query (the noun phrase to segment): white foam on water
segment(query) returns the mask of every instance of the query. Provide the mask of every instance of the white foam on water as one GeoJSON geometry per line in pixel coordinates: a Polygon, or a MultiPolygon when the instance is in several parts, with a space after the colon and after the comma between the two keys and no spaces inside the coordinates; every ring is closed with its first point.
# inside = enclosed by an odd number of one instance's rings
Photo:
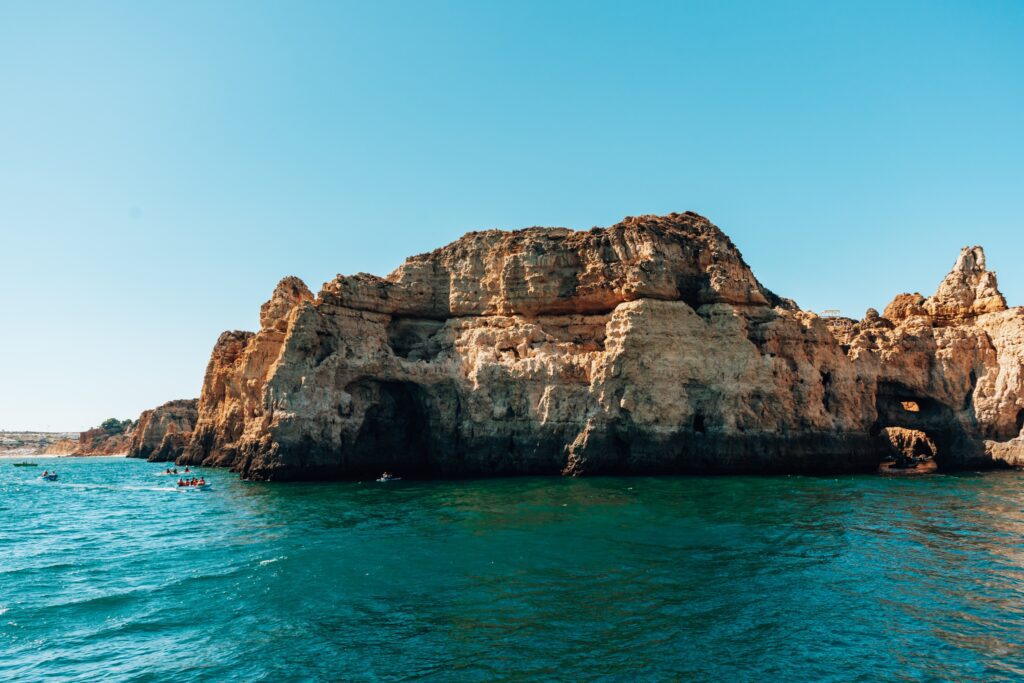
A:
{"type": "Polygon", "coordinates": [[[63,482],[58,485],[65,487],[83,490],[99,490],[122,491],[157,491],[162,492],[173,491],[176,489],[162,486],[128,485],[106,484],[92,484],[63,482]]]}

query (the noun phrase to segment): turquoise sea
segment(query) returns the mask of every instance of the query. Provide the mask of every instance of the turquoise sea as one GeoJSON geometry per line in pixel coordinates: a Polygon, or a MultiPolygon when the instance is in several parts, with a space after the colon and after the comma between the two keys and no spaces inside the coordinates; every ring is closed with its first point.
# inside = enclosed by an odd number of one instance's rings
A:
{"type": "Polygon", "coordinates": [[[1024,474],[1009,472],[903,479],[859,477],[509,479],[485,481],[306,484],[250,484],[227,472],[203,470],[214,489],[206,492],[177,492],[155,464],[114,458],[35,460],[39,468],[16,468],[0,460],[0,680],[25,681],[599,680],[834,681],[921,680],[1021,680],[1024,672],[1024,474]],[[61,481],[45,484],[32,477],[55,466],[61,481]]]}

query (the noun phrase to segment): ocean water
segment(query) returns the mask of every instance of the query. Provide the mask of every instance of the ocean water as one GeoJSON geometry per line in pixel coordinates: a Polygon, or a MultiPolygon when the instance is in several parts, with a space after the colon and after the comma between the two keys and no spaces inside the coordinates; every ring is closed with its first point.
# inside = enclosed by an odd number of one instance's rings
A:
{"type": "Polygon", "coordinates": [[[903,479],[852,477],[514,479],[489,481],[308,484],[249,484],[224,471],[203,471],[214,486],[209,492],[177,492],[155,464],[117,459],[36,459],[40,468],[15,468],[0,460],[0,679],[93,681],[538,680],[721,680],[734,681],[1021,680],[1024,670],[1024,474],[1009,472],[903,479]],[[47,484],[32,478],[55,465],[62,481],[47,484]]]}

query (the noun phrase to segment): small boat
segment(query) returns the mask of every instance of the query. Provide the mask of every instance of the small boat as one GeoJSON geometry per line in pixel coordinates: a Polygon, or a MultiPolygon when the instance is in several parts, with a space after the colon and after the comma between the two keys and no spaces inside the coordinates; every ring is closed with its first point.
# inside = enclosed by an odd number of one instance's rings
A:
{"type": "Polygon", "coordinates": [[[384,472],[381,477],[375,481],[379,482],[401,481],[401,478],[387,472],[384,472]]]}
{"type": "Polygon", "coordinates": [[[59,475],[55,474],[43,474],[45,475],[40,475],[40,479],[47,481],[57,481],[59,475]]]}
{"type": "Polygon", "coordinates": [[[28,462],[18,462],[13,464],[14,467],[36,467],[37,465],[36,463],[28,462]]]}
{"type": "Polygon", "coordinates": [[[207,483],[202,484],[179,484],[177,488],[183,491],[193,490],[202,491],[211,490],[211,484],[207,483]]]}

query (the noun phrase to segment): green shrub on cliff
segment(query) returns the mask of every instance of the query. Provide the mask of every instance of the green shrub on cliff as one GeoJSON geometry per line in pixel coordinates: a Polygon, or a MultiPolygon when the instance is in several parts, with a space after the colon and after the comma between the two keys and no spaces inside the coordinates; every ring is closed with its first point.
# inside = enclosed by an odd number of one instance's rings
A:
{"type": "Polygon", "coordinates": [[[130,427],[133,421],[129,420],[122,421],[115,418],[110,418],[101,423],[100,427],[110,435],[115,435],[121,433],[130,427]]]}

